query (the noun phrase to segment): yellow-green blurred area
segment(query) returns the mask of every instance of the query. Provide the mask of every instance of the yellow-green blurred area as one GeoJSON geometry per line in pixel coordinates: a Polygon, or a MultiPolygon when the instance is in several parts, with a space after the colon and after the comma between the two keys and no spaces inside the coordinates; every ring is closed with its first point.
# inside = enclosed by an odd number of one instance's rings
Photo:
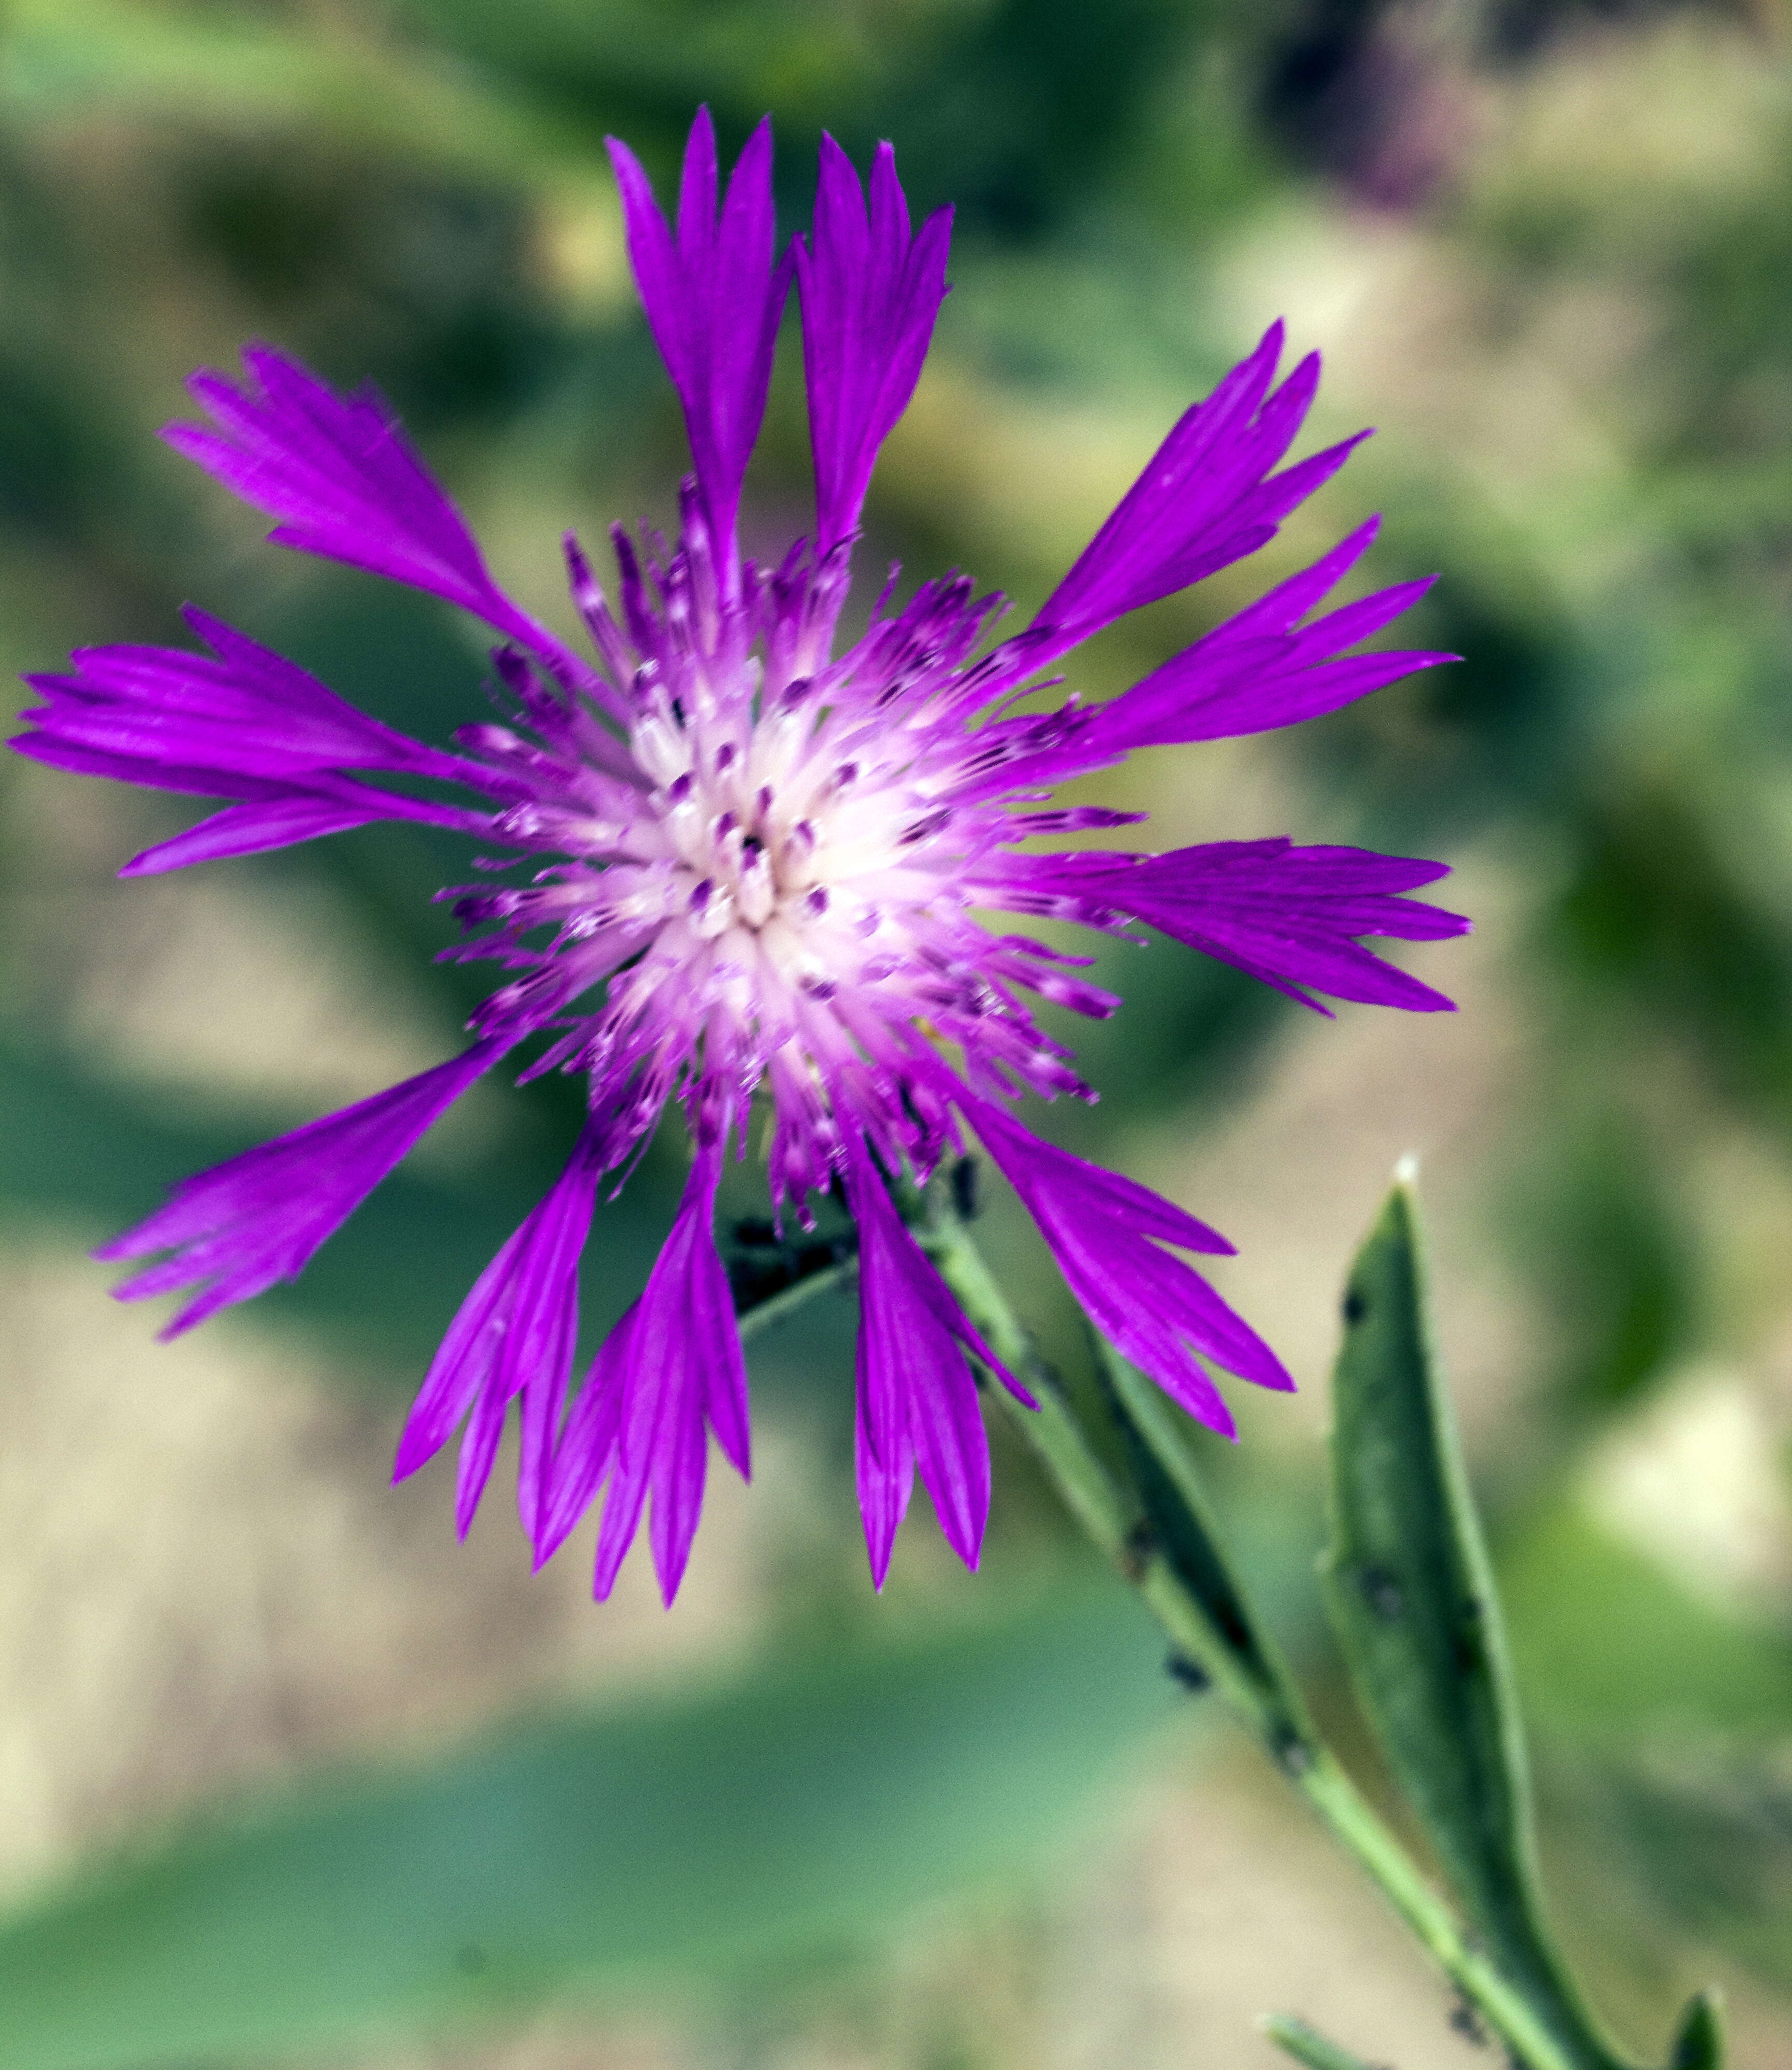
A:
{"type": "MultiPolygon", "coordinates": [[[[1380,509],[1364,586],[1442,571],[1409,641],[1467,658],[1290,734],[1156,752],[1089,789],[1148,809],[1157,845],[1289,832],[1446,860],[1478,931],[1409,957],[1458,1015],[1320,1018],[1167,943],[1108,947],[1113,1021],[1072,1034],[1099,1105],[1041,1124],[1225,1230],[1242,1254],[1216,1274],[1303,1390],[1241,1403],[1243,1442],[1206,1456],[1272,1621],[1371,1779],[1319,1616],[1314,1557],[1338,1287],[1391,1164],[1415,1151],[1434,1236],[1434,1296],[1532,1723],[1546,1871],[1561,1927],[1624,2039],[1658,2060],[1669,2020],[1712,1978],[1753,2070],[1792,2050],[1792,63],[1771,8],[1621,0],[406,0],[406,4],[10,4],[0,31],[0,641],[9,669],[52,669],[78,643],[184,638],[187,598],[280,646],[384,717],[437,740],[483,711],[487,664],[446,607],[261,544],[262,522],[159,445],[197,364],[263,336],[342,384],[372,378],[473,519],[498,577],[569,632],[557,539],[665,521],[685,464],[630,284],[601,139],[625,135],[664,186],[706,100],[730,153],[768,108],[783,231],[806,223],[819,131],[893,141],[916,210],[959,207],[948,303],[909,419],[887,448],[868,512],[861,580],[899,558],[906,582],[950,563],[1030,612],[1182,409],[1280,315],[1328,374],[1307,450],[1366,423],[1379,435],[1259,559],[1107,635],[1069,665],[1073,687],[1103,695],[1380,509]]],[[[532,1579],[496,1478],[468,1544],[454,1544],[450,1464],[387,1490],[390,1453],[430,1348],[477,1274],[564,1155],[579,1090],[484,1087],[318,1258],[302,1283],[160,1348],[158,1316],[108,1299],[90,1246],[147,1212],[180,1176],[449,1054],[484,974],[433,963],[466,858],[418,831],[374,828],[308,849],[125,885],[129,856],[192,816],[177,802],[5,759],[0,769],[0,1890],[168,1859],[70,1974],[70,2036],[35,2066],[889,2066],[891,2070],[1265,2065],[1254,2016],[1298,2011],[1401,2068],[1476,2060],[1441,1993],[1356,1876],[1197,1698],[998,1432],[997,1492],[980,1576],[958,1573],[919,1496],[881,1601],[864,1573],[851,1482],[850,1299],[828,1298],[754,1345],[756,1476],[744,1491],[719,1463],[684,1596],[670,1616],[637,1559],[605,1607],[588,1602],[589,1529],[532,1579]],[[260,1853],[200,1902],[190,1821],[262,1819],[260,1853]]],[[[681,1156],[672,1134],[601,1214],[585,1278],[594,1334],[637,1289],[670,1213],[681,1156]]],[[[776,550],[807,522],[809,478],[793,324],[775,383],[747,521],[750,547],[776,550]]],[[[1066,1299],[1010,1203],[988,1192],[986,1246],[1049,1355],[1074,1374],[1086,1356],[1066,1299]]]]}

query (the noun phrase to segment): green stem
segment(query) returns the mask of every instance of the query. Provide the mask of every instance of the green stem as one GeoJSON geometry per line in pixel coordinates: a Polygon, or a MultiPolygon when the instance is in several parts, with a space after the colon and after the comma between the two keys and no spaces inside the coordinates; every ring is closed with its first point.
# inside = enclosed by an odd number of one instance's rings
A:
{"type": "Polygon", "coordinates": [[[838,1289],[857,1271],[857,1259],[853,1256],[813,1271],[739,1312],[737,1328],[743,1341],[775,1323],[781,1321],[828,1289],[838,1289]]]}
{"type": "Polygon", "coordinates": [[[1260,2023],[1262,2031],[1287,2053],[1311,2070],[1373,2070],[1371,2067],[1303,2020],[1292,2015],[1278,2015],[1266,2017],[1260,2023]]]}
{"type": "Polygon", "coordinates": [[[1157,1618],[1179,1655],[1197,1662],[1250,1733],[1340,1842],[1366,1870],[1439,1967],[1528,2070],[1581,2070],[1576,2060],[1522,1996],[1471,1943],[1449,1906],[1360,1791],[1311,1724],[1293,1683],[1282,1672],[1268,1683],[1238,1673],[1235,1654],[1217,1632],[1205,1608],[1148,1532],[1141,1532],[1138,1501],[1092,1447],[1054,1377],[1036,1357],[1028,1338],[962,1225],[937,1211],[918,1223],[915,1233],[997,1358],[1037,1396],[1040,1409],[1029,1412],[999,1386],[989,1390],[1039,1458],[1086,1535],[1114,1563],[1157,1618]]]}

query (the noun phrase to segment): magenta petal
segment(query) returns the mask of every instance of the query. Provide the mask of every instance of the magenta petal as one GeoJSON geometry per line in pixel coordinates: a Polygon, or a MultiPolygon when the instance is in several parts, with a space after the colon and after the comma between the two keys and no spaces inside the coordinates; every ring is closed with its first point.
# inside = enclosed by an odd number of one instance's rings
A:
{"type": "Polygon", "coordinates": [[[1470,931],[1467,918],[1389,893],[1446,873],[1443,865],[1338,846],[1303,848],[1279,839],[1202,845],[1148,858],[1089,865],[1085,858],[1073,858],[1078,892],[1250,972],[1304,1004],[1319,1005],[1311,992],[1420,1011],[1451,1010],[1446,997],[1382,961],[1352,939],[1360,935],[1432,940],[1470,931]]]}
{"type": "Polygon", "coordinates": [[[898,1383],[886,1370],[879,1370],[874,1390],[865,1337],[861,1332],[856,1384],[855,1452],[856,1481],[874,1588],[881,1591],[886,1580],[896,1534],[911,1500],[915,1450],[908,1433],[907,1405],[892,1401],[898,1383]],[[882,1418],[888,1426],[882,1453],[873,1449],[869,1434],[873,1417],[882,1418]]]}
{"type": "Polygon", "coordinates": [[[188,385],[218,429],[176,423],[164,428],[164,439],[249,503],[281,521],[268,536],[276,542],[370,571],[436,595],[477,616],[533,651],[559,662],[571,659],[558,641],[498,590],[463,518],[412,448],[392,411],[370,385],[341,396],[295,361],[270,347],[253,344],[242,354],[248,378],[243,390],[214,370],[195,374],[188,385]]]}
{"type": "Polygon", "coordinates": [[[640,1298],[605,1341],[568,1418],[548,1471],[537,1538],[538,1562],[551,1557],[607,1480],[608,1486],[598,1538],[593,1592],[600,1600],[609,1595],[651,1498],[651,1541],[663,1595],[669,1605],[681,1581],[702,1509],[708,1430],[713,1425],[726,1454],[746,1478],[750,1468],[745,1364],[726,1274],[714,1244],[712,1222],[722,1151],[718,1139],[701,1148],[670,1233],[640,1298]]]}
{"type": "Polygon", "coordinates": [[[1318,356],[1304,359],[1278,391],[1270,392],[1284,337],[1280,323],[1273,325],[1254,353],[1228,374],[1209,397],[1186,412],[1033,621],[1036,628],[1050,628],[1060,652],[1119,617],[1206,577],[1267,543],[1287,513],[1339,468],[1357,440],[1348,440],[1279,475],[1270,474],[1300,430],[1318,383],[1318,356]]]}
{"type": "Polygon", "coordinates": [[[143,762],[202,766],[257,779],[292,779],[333,768],[368,768],[464,781],[471,766],[399,734],[357,710],[305,670],[208,614],[188,606],[184,616],[213,651],[208,654],[145,645],[115,645],[75,650],[72,673],[37,674],[27,679],[51,702],[29,714],[47,736],[143,762]]]}
{"type": "Polygon", "coordinates": [[[1199,1359],[1204,1356],[1259,1385],[1286,1390],[1294,1385],[1273,1352],[1190,1267],[1157,1246],[1184,1239],[1161,1233],[1178,1225],[1180,1212],[1161,1202],[1161,1217],[1147,1218],[1110,1175],[1034,1136],[1001,1109],[953,1082],[951,1096],[1037,1221],[1073,1291],[1103,1334],[1203,1422],[1231,1435],[1233,1419],[1199,1359]]]}
{"type": "Polygon", "coordinates": [[[853,532],[878,450],[906,407],[918,382],[946,288],[944,276],[952,211],[939,210],[911,238],[906,202],[896,174],[893,147],[880,144],[872,170],[869,214],[856,173],[834,139],[824,134],[812,243],[796,246],[810,428],[816,486],[816,547],[823,554],[853,532]]]}
{"type": "Polygon", "coordinates": [[[790,280],[790,261],[774,264],[775,215],[771,184],[771,137],[769,117],[755,129],[737,164],[718,212],[718,174],[713,124],[706,107],[700,110],[687,142],[675,233],[668,227],[643,169],[628,147],[612,137],[608,144],[620,190],[629,254],[650,329],[682,406],[695,468],[711,531],[730,582],[735,574],[735,530],[742,483],[763,415],[778,327],[790,280]]]}
{"type": "Polygon", "coordinates": [[[919,1468],[948,1541],[968,1566],[977,1565],[991,1494],[987,1439],[966,1354],[973,1355],[1030,1406],[1032,1399],[995,1359],[901,1220],[861,1142],[847,1138],[845,1173],[848,1198],[859,1233],[861,1315],[858,1351],[858,1479],[872,1570],[880,1587],[915,1467],[919,1468]]]}
{"type": "Polygon", "coordinates": [[[374,790],[370,787],[339,778],[333,783],[288,788],[264,800],[235,804],[211,815],[191,828],[140,853],[122,866],[117,874],[125,878],[143,877],[207,861],[280,849],[383,820],[436,825],[470,835],[490,834],[491,816],[374,790]]]}
{"type": "Polygon", "coordinates": [[[173,1254],[116,1290],[117,1299],[138,1299],[194,1285],[203,1289],[161,1334],[176,1336],[223,1307],[251,1298],[280,1279],[294,1279],[309,1258],[449,1106],[512,1045],[488,1039],[448,1062],[367,1100],[306,1125],[178,1184],[164,1208],[93,1253],[103,1260],[141,1258],[163,1251],[173,1254]]]}
{"type": "Polygon", "coordinates": [[[1350,657],[1343,650],[1381,630],[1430,590],[1430,578],[1396,585],[1301,627],[1299,623],[1356,562],[1375,536],[1377,521],[1370,521],[1310,567],[1279,585],[1095,712],[1082,742],[1090,768],[1139,747],[1236,736],[1286,726],[1334,710],[1413,673],[1459,658],[1437,650],[1390,650],[1350,657]]]}
{"type": "Polygon", "coordinates": [[[640,1306],[637,1299],[606,1337],[569,1414],[554,1450],[536,1537],[537,1568],[551,1558],[587,1509],[615,1464],[625,1392],[629,1333],[640,1306]]]}
{"type": "Polygon", "coordinates": [[[52,765],[174,791],[234,799],[241,802],[128,863],[122,875],[145,875],[206,860],[280,847],[382,819],[404,819],[477,834],[490,831],[491,816],[378,790],[343,772],[364,771],[491,788],[491,775],[475,763],[411,739],[358,711],[306,671],[219,620],[189,606],[185,616],[212,649],[208,654],[137,644],[77,649],[72,671],[27,678],[46,701],[25,713],[31,729],[10,743],[16,751],[52,765]]]}
{"type": "Polygon", "coordinates": [[[485,1487],[510,1401],[524,1397],[518,1502],[526,1531],[538,1535],[546,1475],[570,1375],[577,1329],[577,1273],[591,1221],[602,1162],[600,1134],[587,1127],[560,1178],[485,1269],[458,1311],[433,1360],[400,1438],[392,1478],[401,1480],[432,1456],[470,1409],[472,1416],[463,1445],[457,1486],[457,1523],[464,1536],[485,1487]]]}

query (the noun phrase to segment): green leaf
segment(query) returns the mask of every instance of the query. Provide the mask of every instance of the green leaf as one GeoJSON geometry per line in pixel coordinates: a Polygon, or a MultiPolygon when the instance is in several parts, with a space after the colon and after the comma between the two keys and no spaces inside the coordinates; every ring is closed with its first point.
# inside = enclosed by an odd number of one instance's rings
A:
{"type": "Polygon", "coordinates": [[[1184,1429],[1179,1427],[1176,1413],[1162,1392],[1096,1334],[1097,1367],[1125,1439],[1146,1523],[1184,1586],[1204,1613],[1213,1643],[1197,1666],[1207,1675],[1229,1682],[1248,1707],[1262,1718],[1272,1744],[1286,1752],[1311,1740],[1312,1730],[1297,1689],[1273,1644],[1261,1630],[1222,1544],[1184,1429]]]}
{"type": "Polygon", "coordinates": [[[1327,1602],[1357,1694],[1392,1772],[1425,1831],[1451,1887],[1492,1958],[1577,2063],[1603,2069],[1620,2061],[1591,2024],[1547,1934],[1537,1893],[1526,1760],[1493,1581],[1463,1468],[1452,1413],[1430,1344],[1415,1197],[1407,1182],[1397,1183],[1352,1269],[1344,1305],[1345,1335],[1336,1370],[1332,1468],[1332,1541],[1324,1566],[1327,1602]]]}
{"type": "Polygon", "coordinates": [[[103,1868],[0,1931],[0,2059],[10,2070],[145,2070],[156,2064],[321,2049],[538,2001],[569,1986],[600,1994],[734,1983],[865,1943],[912,1908],[1012,1871],[1037,1855],[1174,1703],[1142,1614],[1118,1592],[1059,1591],[1052,1602],[943,1636],[771,1666],[702,1700],[644,1704],[618,1716],[536,1728],[416,1772],[361,1775],[171,1840],[152,1853],[103,1868]]]}

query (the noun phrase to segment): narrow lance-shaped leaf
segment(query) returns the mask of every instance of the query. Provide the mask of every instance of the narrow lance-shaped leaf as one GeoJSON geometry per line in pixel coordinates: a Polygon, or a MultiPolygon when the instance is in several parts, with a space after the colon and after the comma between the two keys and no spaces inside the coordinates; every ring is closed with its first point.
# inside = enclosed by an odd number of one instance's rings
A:
{"type": "Polygon", "coordinates": [[[1098,1336],[1094,1336],[1097,1364],[1110,1405],[1123,1434],[1145,1523],[1184,1586],[1204,1611],[1212,1646],[1196,1666],[1214,1679],[1223,1680],[1263,1721],[1272,1744],[1284,1759],[1299,1757],[1295,1750],[1311,1740],[1311,1729],[1297,1689],[1270,1640],[1262,1632],[1222,1545],[1188,1439],[1167,1397],[1098,1336]]]}
{"type": "Polygon", "coordinates": [[[1589,2070],[1613,2070],[1622,2062],[1594,2027],[1552,1944],[1538,1901],[1526,1757],[1492,1577],[1463,1469],[1454,1418],[1430,1345],[1414,1190],[1403,1175],[1355,1262],[1344,1303],[1345,1333],[1335,1374],[1332,1544],[1324,1565],[1328,1606],[1358,1696],[1395,1778],[1422,1824],[1448,1880],[1492,1958],[1559,2039],[1565,2055],[1589,2070]]]}
{"type": "Polygon", "coordinates": [[[925,1641],[772,1663],[718,1694],[643,1704],[612,1718],[534,1727],[423,1769],[354,1776],[178,1837],[96,1871],[0,1929],[0,2061],[10,2070],[133,2070],[331,2050],[537,2002],[570,1988],[595,1994],[699,1990],[761,1976],[874,1936],[901,1912],[1023,1865],[1173,1704],[1138,1611],[1110,1590],[1056,1599],[925,1641]]]}

